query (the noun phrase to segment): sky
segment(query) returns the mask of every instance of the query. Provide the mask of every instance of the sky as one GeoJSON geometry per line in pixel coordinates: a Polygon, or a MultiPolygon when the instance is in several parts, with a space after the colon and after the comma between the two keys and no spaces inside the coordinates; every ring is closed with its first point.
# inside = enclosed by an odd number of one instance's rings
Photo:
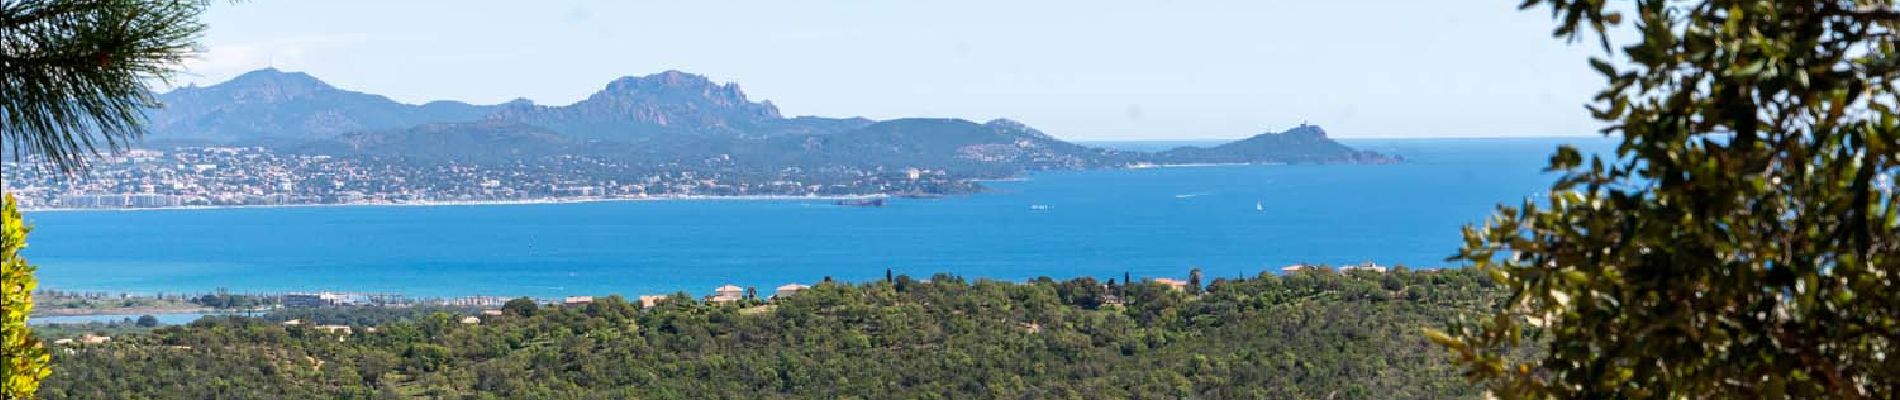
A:
{"type": "Polygon", "coordinates": [[[1011,118],[1066,139],[1103,140],[1237,138],[1307,123],[1323,126],[1334,137],[1505,137],[1590,135],[1600,126],[1582,107],[1604,82],[1585,63],[1599,48],[1551,38],[1548,11],[1516,11],[1517,0],[1419,1],[1415,0],[1005,1],[515,1],[260,0],[230,4],[216,1],[203,20],[209,25],[200,54],[172,84],[213,84],[264,66],[309,73],[340,88],[380,94],[409,104],[444,99],[491,105],[522,97],[543,105],[567,105],[599,90],[615,78],[677,69],[740,85],[753,100],[771,100],[784,114],[883,119],[911,117],[1011,118]]]}

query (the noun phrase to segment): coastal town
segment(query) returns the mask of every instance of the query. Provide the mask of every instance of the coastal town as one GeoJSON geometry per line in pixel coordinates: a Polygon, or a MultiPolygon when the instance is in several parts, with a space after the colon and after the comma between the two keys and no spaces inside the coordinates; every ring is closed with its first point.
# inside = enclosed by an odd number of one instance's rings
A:
{"type": "Polygon", "coordinates": [[[32,156],[5,162],[7,192],[14,194],[26,209],[109,209],[344,204],[411,204],[564,201],[714,197],[833,197],[902,194],[938,194],[974,191],[974,184],[944,172],[911,168],[898,170],[835,168],[820,170],[785,169],[763,174],[736,165],[729,157],[651,165],[633,165],[609,159],[570,155],[507,163],[418,162],[407,159],[280,152],[266,147],[180,147],[167,150],[133,149],[95,160],[86,171],[69,175],[32,156]]]}

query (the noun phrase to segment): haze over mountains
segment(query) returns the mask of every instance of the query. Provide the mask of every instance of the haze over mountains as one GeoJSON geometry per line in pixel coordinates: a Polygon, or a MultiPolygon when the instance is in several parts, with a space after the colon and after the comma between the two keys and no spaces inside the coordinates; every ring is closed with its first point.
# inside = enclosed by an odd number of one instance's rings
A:
{"type": "Polygon", "coordinates": [[[1303,126],[1282,134],[1264,134],[1213,148],[1182,148],[1159,153],[1125,152],[1093,148],[1065,142],[1015,121],[999,120],[981,123],[957,119],[903,119],[876,121],[862,118],[784,117],[771,102],[750,100],[736,83],[715,83],[702,76],[678,71],[616,79],[588,98],[569,105],[535,105],[525,99],[491,106],[441,100],[419,105],[399,103],[383,96],[335,88],[308,74],[264,68],[212,86],[181,88],[158,96],[165,108],[150,111],[150,142],[264,144],[306,152],[382,154],[425,159],[440,158],[473,161],[569,154],[612,156],[639,162],[660,162],[718,156],[759,168],[824,165],[994,170],[1093,168],[1146,163],[1386,163],[1396,158],[1352,149],[1331,140],[1317,126],[1303,126]]]}
{"type": "Polygon", "coordinates": [[[154,138],[220,141],[224,142],[266,138],[325,139],[352,132],[403,129],[425,124],[485,120],[513,121],[548,128],[574,137],[629,141],[662,134],[723,134],[760,137],[804,133],[833,133],[862,127],[875,122],[864,118],[836,119],[812,117],[784,118],[771,102],[751,102],[736,84],[717,84],[701,76],[677,71],[615,79],[599,92],[574,104],[559,106],[536,105],[526,99],[495,105],[476,105],[453,101],[437,101],[419,105],[403,104],[383,96],[339,89],[305,73],[262,69],[213,86],[181,88],[158,96],[166,106],[150,113],[154,138]]]}
{"type": "Polygon", "coordinates": [[[482,106],[450,101],[441,101],[418,105],[403,104],[382,96],[338,89],[304,73],[265,69],[243,74],[221,84],[203,87],[183,87],[158,96],[165,107],[149,112],[151,138],[165,140],[204,140],[222,142],[274,138],[297,139],[321,139],[357,131],[405,128],[428,123],[477,120],[493,113],[497,106],[482,106]]]}

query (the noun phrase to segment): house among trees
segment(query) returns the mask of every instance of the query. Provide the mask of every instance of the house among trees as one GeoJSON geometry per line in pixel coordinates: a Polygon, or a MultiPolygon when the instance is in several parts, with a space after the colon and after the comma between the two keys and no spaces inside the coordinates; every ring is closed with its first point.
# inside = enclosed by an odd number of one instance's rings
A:
{"type": "Polygon", "coordinates": [[[777,287],[773,298],[782,298],[810,288],[810,286],[796,283],[792,283],[777,287]]]}
{"type": "Polygon", "coordinates": [[[96,335],[91,333],[84,333],[77,342],[84,344],[102,344],[111,341],[112,337],[96,335]]]}
{"type": "Polygon", "coordinates": [[[463,324],[481,324],[481,319],[476,316],[466,316],[461,318],[459,322],[463,324]]]}
{"type": "Polygon", "coordinates": [[[332,325],[318,325],[314,326],[314,329],[328,333],[334,334],[347,335],[353,334],[352,328],[348,325],[330,324],[332,325]]]}
{"type": "Polygon", "coordinates": [[[1382,273],[1387,272],[1388,268],[1369,261],[1368,261],[1359,265],[1353,265],[1343,266],[1338,269],[1342,272],[1361,271],[1368,271],[1382,273]]]}
{"type": "Polygon", "coordinates": [[[1169,278],[1154,278],[1153,282],[1165,285],[1174,290],[1181,291],[1185,291],[1190,282],[1169,278]]]}
{"type": "Polygon", "coordinates": [[[731,302],[743,299],[744,289],[735,285],[728,284],[714,289],[714,295],[708,298],[709,301],[716,302],[731,302]]]}
{"type": "Polygon", "coordinates": [[[481,311],[481,315],[486,316],[499,316],[503,315],[503,311],[500,309],[484,309],[481,311]]]}
{"type": "Polygon", "coordinates": [[[643,308],[650,308],[656,306],[669,297],[665,295],[640,295],[637,299],[642,309],[643,308]]]}
{"type": "Polygon", "coordinates": [[[593,303],[593,296],[569,296],[564,299],[563,304],[566,305],[581,305],[593,303]]]}

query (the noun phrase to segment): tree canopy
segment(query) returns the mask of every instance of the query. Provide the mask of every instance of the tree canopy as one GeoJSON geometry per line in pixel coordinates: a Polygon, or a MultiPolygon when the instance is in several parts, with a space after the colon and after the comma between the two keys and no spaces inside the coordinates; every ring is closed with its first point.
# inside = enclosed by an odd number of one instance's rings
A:
{"type": "Polygon", "coordinates": [[[1610,56],[1589,61],[1608,83],[1588,109],[1621,143],[1613,154],[1584,156],[1572,147],[1559,148],[1548,167],[1563,174],[1545,201],[1504,208],[1483,227],[1468,227],[1458,260],[1468,261],[1509,289],[1508,305],[1496,313],[1430,335],[1456,353],[1470,375],[1504,398],[1896,398],[1900,391],[1900,245],[1892,181],[1900,151],[1900,122],[1895,115],[1895,24],[1900,17],[1886,0],[1640,0],[1632,4],[1573,0],[1529,0],[1523,7],[1548,7],[1558,24],[1554,34],[1575,41],[1593,33],[1610,56]]]}
{"type": "Polygon", "coordinates": [[[348,308],[315,313],[295,309],[260,318],[218,317],[55,353],[60,372],[47,380],[45,398],[536,398],[540,399],[863,398],[1076,398],[1448,398],[1478,394],[1415,329],[1465,311],[1488,309],[1497,299],[1488,279],[1467,270],[1336,273],[1318,269],[1284,276],[1265,274],[1244,279],[1215,278],[1199,296],[1154,282],[1107,286],[1091,278],[1013,283],[938,275],[922,281],[905,276],[863,284],[823,283],[765,305],[701,302],[679,295],[646,310],[617,296],[596,297],[591,304],[542,306],[533,312],[482,316],[478,325],[461,322],[471,310],[348,308]],[[352,334],[328,333],[312,324],[352,324],[352,334]],[[415,311],[396,320],[359,315],[415,311]],[[1118,305],[1101,302],[1109,293],[1124,293],[1118,305]],[[300,326],[278,323],[300,318],[300,326]]]}
{"type": "Polygon", "coordinates": [[[194,43],[205,27],[197,20],[205,5],[203,0],[5,0],[0,2],[0,139],[13,154],[41,153],[66,170],[83,165],[87,156],[101,148],[120,149],[143,134],[144,110],[157,105],[147,84],[162,81],[182,66],[182,61],[194,53],[194,43]]]}
{"type": "Polygon", "coordinates": [[[51,372],[48,364],[49,354],[27,325],[27,317],[33,309],[32,292],[38,284],[34,276],[35,267],[29,264],[19,253],[26,245],[25,238],[30,229],[21,218],[16,202],[10,194],[0,195],[0,351],[0,380],[0,399],[31,398],[36,392],[40,382],[51,372]]]}

